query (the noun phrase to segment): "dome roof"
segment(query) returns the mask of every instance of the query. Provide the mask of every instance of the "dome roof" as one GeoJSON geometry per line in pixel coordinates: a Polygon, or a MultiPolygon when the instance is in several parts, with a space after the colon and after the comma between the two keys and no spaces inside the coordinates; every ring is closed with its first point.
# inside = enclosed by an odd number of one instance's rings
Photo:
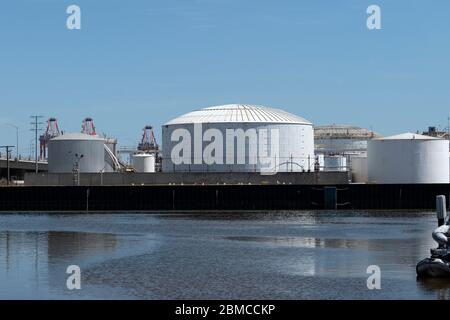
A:
{"type": "Polygon", "coordinates": [[[413,133],[408,133],[410,132],[406,133],[405,133],[387,137],[383,138],[378,138],[374,140],[446,140],[442,138],[433,137],[419,134],[413,133]]]}
{"type": "Polygon", "coordinates": [[[246,123],[280,123],[303,124],[312,125],[312,123],[305,119],[282,110],[278,109],[255,105],[229,104],[230,105],[215,106],[202,109],[187,113],[166,123],[165,125],[200,123],[237,123],[241,122],[246,123]]]}
{"type": "Polygon", "coordinates": [[[346,125],[325,125],[321,126],[315,126],[314,131],[315,139],[369,139],[382,137],[379,134],[370,130],[362,128],[356,126],[346,125]]]}

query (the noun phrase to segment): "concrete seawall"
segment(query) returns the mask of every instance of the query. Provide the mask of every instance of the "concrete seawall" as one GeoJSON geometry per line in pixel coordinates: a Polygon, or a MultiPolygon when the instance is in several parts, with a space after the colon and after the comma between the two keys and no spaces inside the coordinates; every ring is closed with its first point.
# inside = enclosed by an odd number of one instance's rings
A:
{"type": "Polygon", "coordinates": [[[246,210],[324,210],[328,200],[326,196],[328,187],[336,187],[336,208],[348,210],[364,210],[369,209],[392,210],[406,209],[413,210],[434,210],[436,195],[450,195],[450,184],[404,185],[350,185],[345,185],[202,185],[179,185],[175,186],[163,185],[139,186],[40,186],[0,187],[0,211],[114,211],[118,212],[131,211],[185,211],[189,210],[200,211],[227,210],[239,211],[246,210]]]}

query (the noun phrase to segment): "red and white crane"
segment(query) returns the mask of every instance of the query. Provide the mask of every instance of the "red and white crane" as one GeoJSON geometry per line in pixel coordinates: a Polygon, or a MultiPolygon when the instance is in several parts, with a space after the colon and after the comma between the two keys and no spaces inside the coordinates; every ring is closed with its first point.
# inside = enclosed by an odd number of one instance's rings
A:
{"type": "Polygon", "coordinates": [[[40,143],[40,159],[44,159],[47,158],[47,148],[49,140],[60,135],[60,131],[58,126],[57,119],[52,117],[48,119],[47,123],[47,127],[45,133],[41,135],[39,139],[40,143]]]}
{"type": "Polygon", "coordinates": [[[89,117],[88,117],[84,119],[82,123],[82,130],[81,132],[88,135],[93,135],[93,136],[97,135],[93,119],[89,117]]]}
{"type": "Polygon", "coordinates": [[[138,146],[138,150],[140,151],[149,152],[157,152],[159,151],[159,147],[156,141],[156,140],[152,126],[146,125],[143,130],[143,135],[141,141],[138,146]]]}

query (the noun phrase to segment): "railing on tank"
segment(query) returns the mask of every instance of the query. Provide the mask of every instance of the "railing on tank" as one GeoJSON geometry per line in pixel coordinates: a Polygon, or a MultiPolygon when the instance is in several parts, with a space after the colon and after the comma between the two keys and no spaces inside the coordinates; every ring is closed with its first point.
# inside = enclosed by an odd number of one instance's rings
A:
{"type": "MultiPolygon", "coordinates": [[[[218,163],[206,164],[203,159],[191,158],[189,163],[174,164],[170,158],[162,157],[162,164],[166,161],[172,164],[165,168],[171,172],[220,172],[231,172],[235,171],[240,172],[260,172],[264,164],[255,160],[250,164],[247,156],[245,163],[237,163],[229,164],[224,161],[224,163],[218,163]],[[222,171],[218,169],[222,167],[222,171]]],[[[272,162],[274,165],[270,167],[266,167],[267,170],[286,172],[309,172],[326,171],[345,172],[350,171],[350,166],[347,162],[345,165],[331,166],[326,166],[320,163],[317,157],[273,157],[272,162]]],[[[264,157],[265,163],[270,158],[264,157]]]]}

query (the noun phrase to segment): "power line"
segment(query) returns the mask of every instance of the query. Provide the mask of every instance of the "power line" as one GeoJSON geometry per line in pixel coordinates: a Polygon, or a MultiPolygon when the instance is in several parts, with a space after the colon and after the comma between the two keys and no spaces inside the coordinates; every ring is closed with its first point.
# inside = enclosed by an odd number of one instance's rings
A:
{"type": "Polygon", "coordinates": [[[7,165],[7,185],[11,184],[10,183],[10,173],[9,160],[10,148],[14,148],[14,146],[8,145],[3,145],[5,146],[0,146],[0,148],[4,148],[6,149],[7,165]]]}
{"type": "Polygon", "coordinates": [[[35,115],[31,115],[33,116],[29,116],[34,120],[31,123],[34,127],[30,130],[35,132],[35,173],[38,173],[38,143],[37,145],[38,139],[38,132],[43,129],[42,128],[38,127],[44,123],[42,122],[37,121],[41,118],[43,118],[43,116],[35,115]]]}

